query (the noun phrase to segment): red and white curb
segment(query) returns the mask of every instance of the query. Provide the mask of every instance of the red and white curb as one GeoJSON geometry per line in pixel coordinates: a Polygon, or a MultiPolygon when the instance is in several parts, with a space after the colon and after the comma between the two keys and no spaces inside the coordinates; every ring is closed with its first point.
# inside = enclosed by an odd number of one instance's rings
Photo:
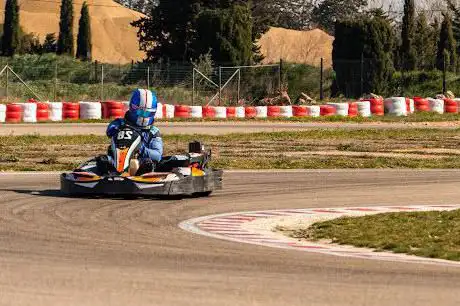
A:
{"type": "Polygon", "coordinates": [[[460,262],[419,257],[410,255],[385,252],[376,252],[370,249],[332,244],[325,242],[312,242],[289,237],[274,229],[288,222],[291,227],[296,224],[305,226],[319,221],[324,221],[345,216],[358,216],[381,213],[394,212],[445,211],[460,209],[460,205],[431,205],[429,206],[403,206],[395,207],[381,206],[340,208],[294,209],[263,211],[253,211],[222,214],[200,217],[180,222],[179,227],[186,231],[210,237],[236,242],[286,249],[291,249],[337,256],[390,261],[427,264],[433,264],[460,267],[460,262]]]}

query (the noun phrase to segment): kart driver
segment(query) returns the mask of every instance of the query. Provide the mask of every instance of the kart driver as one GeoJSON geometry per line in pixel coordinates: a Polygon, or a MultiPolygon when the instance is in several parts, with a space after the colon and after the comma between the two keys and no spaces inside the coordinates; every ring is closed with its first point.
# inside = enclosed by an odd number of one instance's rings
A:
{"type": "Polygon", "coordinates": [[[157,109],[157,98],[154,92],[146,89],[135,89],[132,94],[129,105],[129,109],[126,113],[123,119],[117,119],[111,122],[108,127],[106,133],[109,138],[113,137],[123,125],[127,124],[141,130],[142,142],[139,152],[140,167],[144,171],[152,171],[154,165],[162,159],[163,149],[163,142],[158,128],[154,126],[154,119],[157,109]]]}

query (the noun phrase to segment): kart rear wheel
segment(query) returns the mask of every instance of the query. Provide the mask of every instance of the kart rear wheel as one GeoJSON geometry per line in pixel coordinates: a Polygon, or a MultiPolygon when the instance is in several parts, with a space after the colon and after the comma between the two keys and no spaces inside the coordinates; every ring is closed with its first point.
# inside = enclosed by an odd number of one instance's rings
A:
{"type": "Polygon", "coordinates": [[[205,192],[199,192],[193,193],[193,197],[199,198],[202,197],[209,197],[212,193],[214,191],[207,191],[205,192]]]}

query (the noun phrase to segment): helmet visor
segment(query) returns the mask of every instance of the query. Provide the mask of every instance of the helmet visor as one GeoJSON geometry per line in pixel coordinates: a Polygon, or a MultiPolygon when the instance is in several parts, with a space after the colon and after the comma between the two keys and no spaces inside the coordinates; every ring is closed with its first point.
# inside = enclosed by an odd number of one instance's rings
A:
{"type": "Polygon", "coordinates": [[[135,111],[137,116],[145,118],[150,118],[155,116],[155,112],[151,110],[139,109],[138,109],[135,111]]]}

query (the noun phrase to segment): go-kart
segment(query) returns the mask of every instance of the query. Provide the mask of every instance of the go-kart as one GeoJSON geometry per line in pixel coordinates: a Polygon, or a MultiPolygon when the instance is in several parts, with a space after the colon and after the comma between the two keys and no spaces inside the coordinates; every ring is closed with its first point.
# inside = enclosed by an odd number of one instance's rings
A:
{"type": "Polygon", "coordinates": [[[189,152],[185,154],[163,157],[160,162],[141,164],[139,160],[139,151],[142,139],[141,131],[129,125],[125,125],[112,137],[110,146],[107,155],[102,155],[85,162],[72,172],[61,174],[61,192],[70,195],[100,195],[121,196],[126,195],[149,196],[209,196],[214,190],[222,189],[222,181],[223,171],[210,168],[208,164],[211,157],[211,151],[205,149],[201,143],[193,142],[189,144],[189,152]]]}

